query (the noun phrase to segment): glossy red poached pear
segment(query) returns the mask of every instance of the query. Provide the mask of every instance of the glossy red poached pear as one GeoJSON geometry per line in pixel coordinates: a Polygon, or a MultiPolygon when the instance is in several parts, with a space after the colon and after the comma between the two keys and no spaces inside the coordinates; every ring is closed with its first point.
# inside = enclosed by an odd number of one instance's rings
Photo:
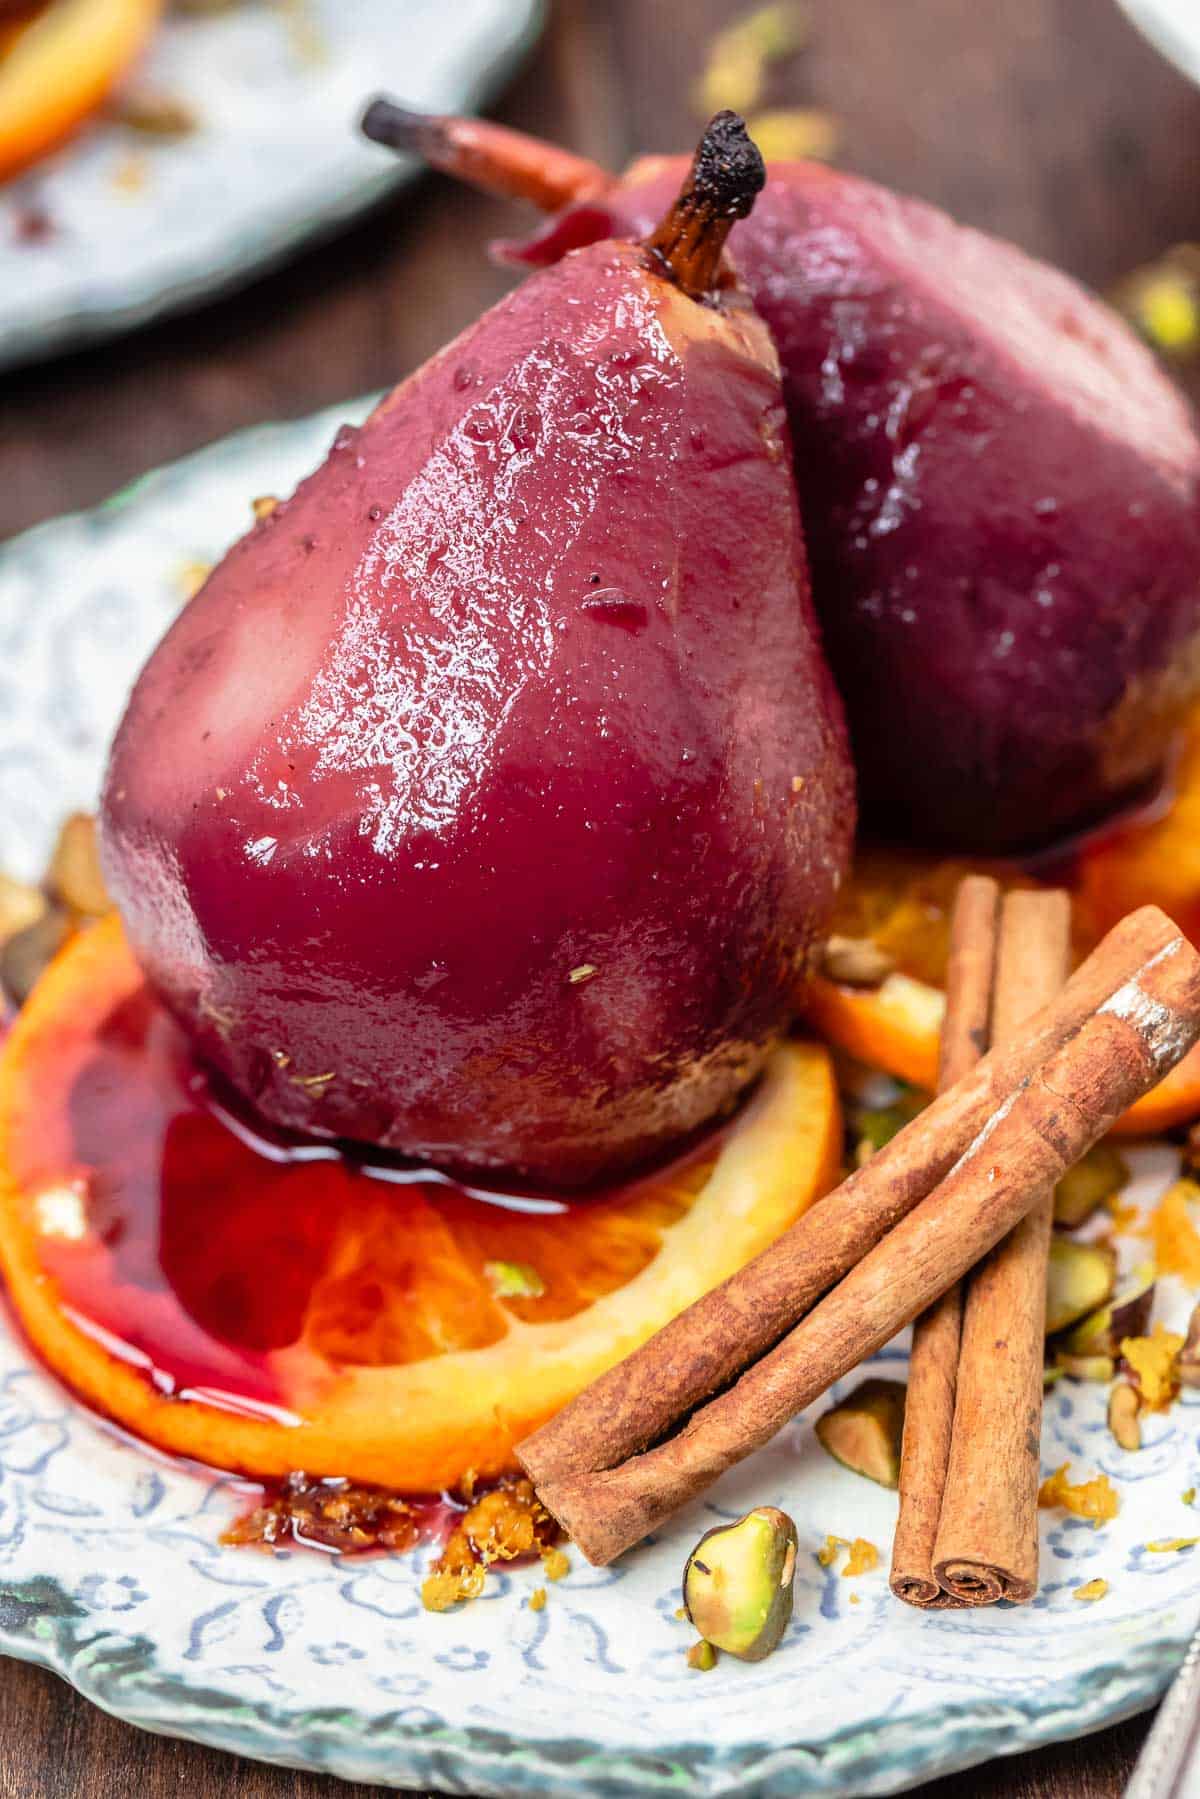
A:
{"type": "MultiPolygon", "coordinates": [[[[1111,811],[1160,770],[1182,715],[1200,690],[1200,447],[1186,406],[1121,320],[1066,276],[922,203],[817,164],[771,164],[766,190],[730,240],[737,266],[780,351],[815,603],[849,719],[863,811],[874,832],[889,837],[992,852],[1047,842],[1111,811]]],[[[684,166],[679,159],[643,159],[619,182],[576,157],[481,122],[429,119],[379,104],[376,136],[414,148],[465,178],[548,205],[578,196],[532,239],[501,252],[538,265],[591,238],[640,233],[662,210],[684,166]]]]}
{"type": "Polygon", "coordinates": [[[137,956],[202,1053],[269,1121],[369,1141],[437,1164],[512,1171],[564,1186],[614,1174],[689,1132],[733,1101],[782,1029],[847,863],[853,827],[852,777],[839,707],[814,628],[775,352],[765,328],[732,285],[703,303],[684,295],[637,245],[597,244],[534,276],[386,399],[361,429],[340,432],[328,461],[231,550],[165,637],[140,677],[114,744],[103,803],[105,869],[137,956]]]}

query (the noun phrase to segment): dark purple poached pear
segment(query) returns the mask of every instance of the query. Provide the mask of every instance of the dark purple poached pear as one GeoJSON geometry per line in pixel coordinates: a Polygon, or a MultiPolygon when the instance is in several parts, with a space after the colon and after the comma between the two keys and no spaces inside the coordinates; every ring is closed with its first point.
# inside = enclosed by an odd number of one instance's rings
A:
{"type": "MultiPolygon", "coordinates": [[[[850,723],[864,817],[879,835],[995,852],[1049,841],[1111,812],[1159,772],[1181,718],[1200,691],[1200,446],[1185,405],[1120,319],[1065,276],[919,202],[817,164],[772,164],[765,192],[732,241],[738,268],[780,351],[815,602],[850,723]]],[[[644,159],[619,180],[580,158],[479,121],[428,118],[379,102],[366,117],[368,132],[478,183],[562,211],[530,242],[507,249],[526,263],[545,263],[590,238],[639,233],[661,212],[680,176],[680,159],[644,159]]]]}
{"type": "Polygon", "coordinates": [[[775,352],[766,329],[719,260],[726,231],[761,186],[761,160],[730,114],[707,133],[692,175],[649,244],[599,243],[536,275],[390,395],[359,431],[343,431],[326,463],[232,549],[160,644],[138,682],[114,744],[103,803],[105,869],[136,954],[200,1051],[271,1122],[365,1141],[456,1168],[505,1170],[565,1187],[620,1173],[721,1112],[754,1075],[785,1023],[847,864],[853,828],[852,776],[840,710],[814,625],[775,352]]]}

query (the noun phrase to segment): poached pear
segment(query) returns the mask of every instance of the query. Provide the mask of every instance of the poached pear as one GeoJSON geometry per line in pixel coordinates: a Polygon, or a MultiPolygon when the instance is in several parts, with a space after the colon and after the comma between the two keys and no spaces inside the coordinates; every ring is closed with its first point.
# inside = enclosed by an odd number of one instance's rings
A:
{"type": "Polygon", "coordinates": [[[139,678],[113,746],[101,813],[106,874],[137,956],[201,1054],[265,1119],[285,1128],[367,1142],[453,1169],[502,1171],[565,1187],[619,1175],[733,1104],[784,1027],[849,859],[854,789],[842,718],[813,620],[776,354],[767,330],[720,259],[726,233],[762,184],[762,162],[733,115],[718,116],[650,243],[601,241],[535,275],[383,400],[360,430],[341,431],[327,461],[234,546],[166,634],[139,678]]]}
{"type": "MultiPolygon", "coordinates": [[[[780,350],[816,607],[848,714],[865,819],[878,835],[994,852],[1050,842],[1113,811],[1159,773],[1183,716],[1200,692],[1200,446],[1186,405],[1119,317],[1064,275],[918,201],[816,163],[773,163],[762,199],[733,241],[737,265],[780,350]]],[[[679,159],[643,158],[619,181],[585,160],[482,122],[409,113],[381,102],[367,115],[370,134],[485,186],[527,197],[558,216],[510,256],[539,265],[592,238],[643,230],[679,178],[679,159]]]]}

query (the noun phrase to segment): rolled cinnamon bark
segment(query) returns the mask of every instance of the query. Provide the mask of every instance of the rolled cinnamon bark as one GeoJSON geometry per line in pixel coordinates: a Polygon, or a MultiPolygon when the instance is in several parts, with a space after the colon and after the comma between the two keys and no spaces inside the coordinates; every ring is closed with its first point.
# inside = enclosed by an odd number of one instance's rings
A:
{"type": "MultiPolygon", "coordinates": [[[[676,1436],[614,1468],[537,1482],[539,1495],[591,1563],[608,1564],[778,1431],[791,1417],[878,1348],[988,1253],[1137,1098],[1170,1071],[1200,1036],[1200,956],[1177,932],[1130,976],[1123,974],[1071,1036],[1014,1085],[937,1188],[891,1231],[794,1330],[726,1392],[703,1407],[676,1436]]],[[[1101,945],[1099,969],[1113,969],[1112,949],[1101,945]]],[[[946,1097],[946,1101],[979,1078],[978,1069],[946,1097]]]]}
{"type": "Polygon", "coordinates": [[[764,1353],[945,1176],[1000,1104],[1076,1031],[1095,1009],[1154,954],[1179,938],[1177,927],[1156,907],[1144,907],[1124,918],[1074,974],[1055,1004],[1033,1020],[1019,1042],[991,1052],[961,1081],[935,1100],[866,1164],[733,1277],[690,1306],[518,1446],[518,1456],[535,1484],[616,1466],[661,1438],[692,1410],[720,1391],[764,1353]]]}
{"type": "MultiPolygon", "coordinates": [[[[903,1601],[925,1609],[946,1609],[963,1603],[945,1590],[933,1573],[933,1556],[950,1453],[963,1308],[962,1283],[956,1282],[915,1322],[909,1367],[899,1479],[899,1505],[890,1577],[891,1588],[903,1601]]],[[[944,1092],[973,1068],[988,1048],[999,914],[999,886],[991,877],[968,876],[959,884],[952,913],[946,985],[946,1008],[939,1049],[938,1091],[944,1092]]]]}
{"type": "MultiPolygon", "coordinates": [[[[1047,1262],[1054,1206],[1051,1190],[977,1267],[966,1284],[953,1428],[943,1501],[933,1557],[934,1573],[942,1589],[962,1604],[988,1604],[1002,1598],[1023,1604],[1036,1593],[1038,1568],[1038,1510],[1047,1262]]],[[[1013,1040],[1031,1016],[1061,988],[1069,963],[1070,900],[1062,891],[1017,891],[1003,902],[992,1025],[993,1040],[999,1044],[1013,1040]]]]}

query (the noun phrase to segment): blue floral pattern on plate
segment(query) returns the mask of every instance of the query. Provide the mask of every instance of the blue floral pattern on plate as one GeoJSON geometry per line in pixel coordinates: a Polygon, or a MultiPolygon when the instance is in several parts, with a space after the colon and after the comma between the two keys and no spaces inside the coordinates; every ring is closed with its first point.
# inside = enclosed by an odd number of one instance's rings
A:
{"type": "MultiPolygon", "coordinates": [[[[157,1459],[78,1407],[33,1363],[15,1332],[0,1328],[0,1649],[50,1665],[109,1710],[141,1724],[256,1756],[398,1786],[577,1799],[661,1793],[787,1799],[794,1795],[878,1795],[986,1757],[1095,1728],[1149,1704],[1164,1687],[1200,1614],[1200,1553],[1149,1553],[1146,1542],[1198,1530],[1182,1492],[1200,1483],[1200,1404],[1191,1398],[1149,1424],[1140,1454],[1121,1452],[1105,1429],[1104,1389],[1063,1382],[1048,1395],[1044,1467],[1071,1459],[1076,1477],[1103,1469],[1120,1485],[1121,1516],[1100,1532],[1058,1512],[1043,1514],[1043,1587],[1033,1607],[921,1616],[891,1601],[885,1571],[896,1498],[830,1463],[814,1442],[809,1413],[646,1546],[609,1571],[575,1564],[538,1613],[526,1604],[541,1570],[504,1569],[469,1610],[434,1617],[420,1608],[423,1556],[352,1562],[294,1550],[265,1554],[221,1549],[217,1537],[247,1499],[235,1480],[201,1477],[157,1459]],[[695,1674],[683,1660],[691,1633],[675,1616],[684,1553],[708,1525],[762,1501],[783,1505],[797,1519],[801,1548],[794,1623],[769,1661],[695,1674]],[[883,1551],[879,1570],[853,1582],[815,1559],[826,1534],[867,1537],[883,1551]],[[1111,1589],[1098,1605],[1078,1602],[1074,1589],[1100,1575],[1111,1589]]],[[[36,874],[63,811],[92,804],[106,743],[134,672],[183,598],[191,565],[213,559],[248,522],[248,495],[285,491],[319,459],[342,419],[362,417],[365,404],[240,436],[149,477],[102,509],[42,526],[0,550],[0,868],[36,874]]],[[[1139,1198],[1150,1202],[1176,1171],[1174,1152],[1150,1146],[1133,1152],[1139,1198]]],[[[1178,1325],[1191,1297],[1164,1281],[1158,1315],[1178,1325]]],[[[902,1346],[877,1357],[876,1369],[902,1373],[902,1346]]]]}

